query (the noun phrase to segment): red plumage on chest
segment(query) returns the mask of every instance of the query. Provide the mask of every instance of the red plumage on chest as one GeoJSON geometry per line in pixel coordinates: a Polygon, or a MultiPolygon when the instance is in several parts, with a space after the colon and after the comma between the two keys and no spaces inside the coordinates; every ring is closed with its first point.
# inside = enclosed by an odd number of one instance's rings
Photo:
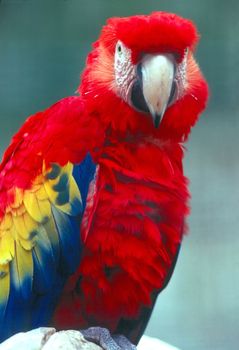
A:
{"type": "Polygon", "coordinates": [[[94,324],[106,326],[113,331],[117,330],[122,319],[137,319],[145,308],[152,308],[154,301],[154,295],[164,288],[182,239],[185,216],[188,212],[187,202],[188,196],[185,177],[182,172],[182,150],[179,145],[163,144],[152,138],[132,139],[116,140],[111,138],[103,150],[98,162],[98,168],[96,177],[88,198],[88,202],[82,223],[82,238],[85,242],[82,260],[78,271],[66,287],[61,306],[56,313],[56,322],[59,327],[69,327],[69,318],[73,327],[84,327],[94,324]]]}

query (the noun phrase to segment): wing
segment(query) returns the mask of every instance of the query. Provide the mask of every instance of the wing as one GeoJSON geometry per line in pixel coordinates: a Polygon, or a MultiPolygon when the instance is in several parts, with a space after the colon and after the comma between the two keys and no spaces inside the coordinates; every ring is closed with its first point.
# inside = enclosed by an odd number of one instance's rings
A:
{"type": "Polygon", "coordinates": [[[125,334],[134,344],[138,344],[141,338],[144,333],[149,321],[155,306],[157,299],[158,295],[168,284],[170,280],[177,262],[178,256],[181,246],[179,243],[176,254],[172,262],[171,267],[168,272],[167,276],[161,289],[156,291],[151,294],[151,307],[144,306],[141,310],[139,315],[137,319],[133,320],[121,319],[116,331],[117,334],[125,334]]]}
{"type": "MultiPolygon", "coordinates": [[[[95,165],[90,155],[86,154],[81,162],[77,164],[70,161],[62,163],[59,156],[59,162],[51,162],[49,158],[45,161],[41,151],[41,165],[38,158],[37,167],[33,155],[34,139],[24,145],[21,136],[26,134],[25,128],[16,136],[6,153],[1,167],[0,186],[0,205],[2,214],[0,221],[0,342],[16,332],[39,326],[47,325],[67,277],[74,272],[79,264],[81,247],[80,236],[80,223],[84,210],[89,184],[94,177],[95,165]],[[28,159],[28,169],[24,160],[20,160],[23,149],[28,159]],[[33,168],[37,175],[31,179],[30,186],[27,180],[33,168]],[[28,147],[30,152],[25,152],[28,147]],[[31,170],[31,164],[35,165],[31,170]]],[[[37,124],[37,117],[35,123],[31,120],[32,125],[37,124]]],[[[35,159],[39,153],[34,152],[35,159]]],[[[53,138],[50,146],[55,143],[53,138]]]]}

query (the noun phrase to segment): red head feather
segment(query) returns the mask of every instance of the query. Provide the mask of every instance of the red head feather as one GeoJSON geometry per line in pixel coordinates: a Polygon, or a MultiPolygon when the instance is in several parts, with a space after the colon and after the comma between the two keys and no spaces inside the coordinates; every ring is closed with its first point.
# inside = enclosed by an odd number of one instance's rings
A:
{"type": "Polygon", "coordinates": [[[120,40],[128,47],[132,50],[134,62],[142,53],[169,52],[174,53],[179,59],[182,59],[186,48],[192,49],[195,45],[198,39],[198,35],[195,27],[193,23],[174,14],[159,12],[155,12],[150,15],[141,15],[123,18],[112,18],[108,20],[106,26],[104,26],[99,40],[114,54],[115,45],[118,40],[120,40]]]}
{"type": "Polygon", "coordinates": [[[142,15],[125,18],[111,18],[103,28],[99,40],[93,45],[93,51],[89,54],[86,67],[82,77],[82,83],[79,90],[85,100],[90,111],[97,112],[100,117],[102,122],[111,125],[112,128],[119,131],[136,130],[141,130],[148,134],[156,134],[162,139],[173,139],[177,141],[186,140],[191,128],[195,123],[200,113],[205,108],[208,94],[207,84],[200,70],[193,57],[192,53],[198,40],[199,36],[195,27],[191,21],[170,13],[155,12],[150,15],[142,15]],[[154,128],[149,117],[134,110],[117,95],[115,88],[114,55],[116,43],[120,40],[127,47],[131,50],[131,54],[132,64],[136,64],[142,55],[149,53],[172,53],[176,58],[178,64],[180,64],[185,56],[185,52],[187,52],[187,61],[185,73],[186,77],[185,90],[181,98],[176,101],[172,106],[168,107],[162,122],[158,130],[154,128]]]}

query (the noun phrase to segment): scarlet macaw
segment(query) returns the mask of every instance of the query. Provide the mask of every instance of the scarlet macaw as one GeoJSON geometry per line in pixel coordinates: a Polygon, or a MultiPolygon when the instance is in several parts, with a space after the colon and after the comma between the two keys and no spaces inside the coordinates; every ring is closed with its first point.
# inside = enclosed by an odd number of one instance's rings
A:
{"type": "Polygon", "coordinates": [[[146,326],[158,293],[165,287],[172,274],[183,235],[185,218],[189,211],[187,181],[183,174],[182,161],[184,151],[182,144],[188,137],[190,130],[205,107],[208,93],[207,85],[192,54],[198,39],[198,34],[192,22],[170,13],[156,12],[148,15],[109,19],[88,57],[82,77],[78,96],[64,98],[49,108],[30,117],[14,137],[3,158],[0,168],[0,331],[2,340],[16,332],[50,324],[59,328],[81,328],[93,326],[107,327],[111,332],[125,334],[134,344],[138,341],[146,326]]]}

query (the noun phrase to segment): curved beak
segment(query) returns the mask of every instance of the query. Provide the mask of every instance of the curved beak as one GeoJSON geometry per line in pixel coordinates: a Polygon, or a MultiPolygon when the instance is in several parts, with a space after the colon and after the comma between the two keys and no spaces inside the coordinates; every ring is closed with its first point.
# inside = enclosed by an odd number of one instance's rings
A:
{"type": "Polygon", "coordinates": [[[143,58],[140,64],[137,69],[138,77],[140,81],[140,85],[144,99],[149,111],[152,116],[155,127],[158,127],[162,119],[167,107],[171,100],[174,88],[175,65],[173,56],[169,54],[146,54],[143,58]]]}

